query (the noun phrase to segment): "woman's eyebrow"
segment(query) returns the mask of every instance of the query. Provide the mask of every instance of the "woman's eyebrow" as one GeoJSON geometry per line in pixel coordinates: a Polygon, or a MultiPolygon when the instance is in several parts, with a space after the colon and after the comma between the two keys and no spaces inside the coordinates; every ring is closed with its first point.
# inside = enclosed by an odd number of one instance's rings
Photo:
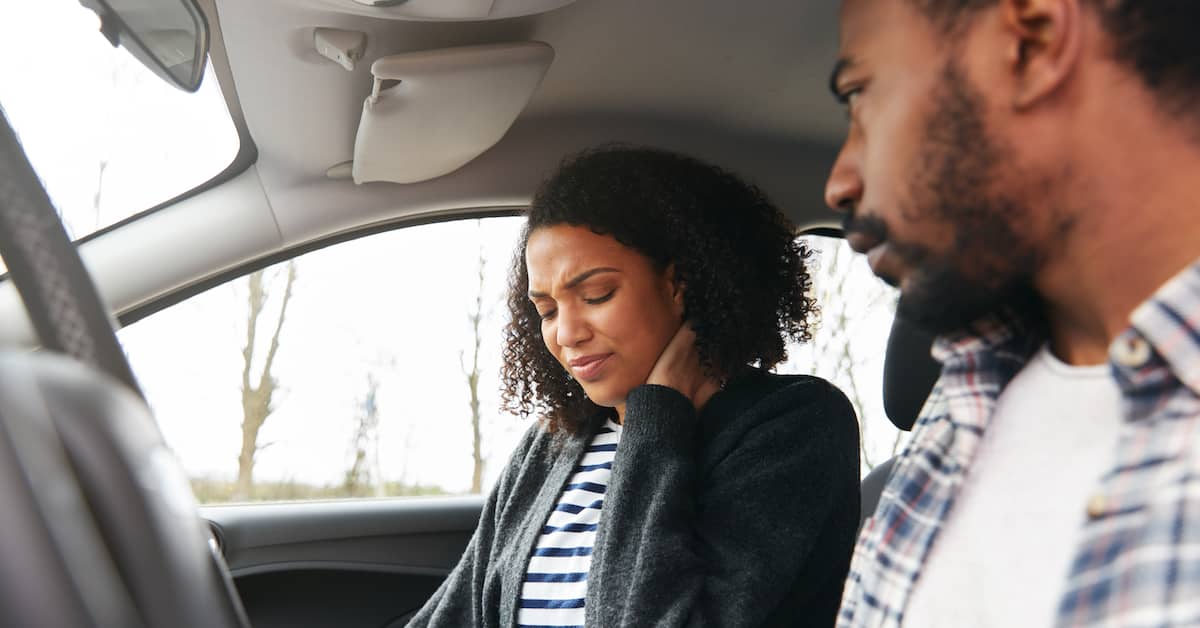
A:
{"type": "MultiPolygon", "coordinates": [[[[598,274],[607,273],[620,272],[619,269],[610,267],[598,267],[583,272],[569,280],[564,287],[568,289],[574,288],[591,277],[598,274]]],[[[545,298],[549,296],[548,294],[540,291],[530,290],[528,293],[529,298],[533,299],[540,298],[545,298]]]]}

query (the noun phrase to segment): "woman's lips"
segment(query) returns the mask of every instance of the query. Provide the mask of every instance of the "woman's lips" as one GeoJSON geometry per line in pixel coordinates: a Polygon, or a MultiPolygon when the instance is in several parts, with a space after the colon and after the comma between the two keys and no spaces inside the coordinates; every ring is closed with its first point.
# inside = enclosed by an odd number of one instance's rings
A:
{"type": "Polygon", "coordinates": [[[584,356],[570,360],[568,364],[575,378],[582,381],[590,381],[596,379],[612,354],[613,353],[584,356]]]}

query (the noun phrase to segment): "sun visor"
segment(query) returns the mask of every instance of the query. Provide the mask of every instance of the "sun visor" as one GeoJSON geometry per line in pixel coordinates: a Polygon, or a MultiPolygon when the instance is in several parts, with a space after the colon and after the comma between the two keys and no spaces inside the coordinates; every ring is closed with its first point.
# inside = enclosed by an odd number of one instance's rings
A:
{"type": "Polygon", "coordinates": [[[572,3],[577,0],[324,0],[329,4],[358,13],[364,13],[364,9],[374,16],[393,19],[429,21],[478,20],[495,20],[544,13],[572,3]]]}
{"type": "Polygon", "coordinates": [[[374,90],[365,102],[355,142],[352,175],[356,183],[379,181],[414,183],[452,173],[497,143],[529,102],[554,58],[553,48],[542,42],[518,42],[405,53],[380,58],[373,63],[374,90]]]}

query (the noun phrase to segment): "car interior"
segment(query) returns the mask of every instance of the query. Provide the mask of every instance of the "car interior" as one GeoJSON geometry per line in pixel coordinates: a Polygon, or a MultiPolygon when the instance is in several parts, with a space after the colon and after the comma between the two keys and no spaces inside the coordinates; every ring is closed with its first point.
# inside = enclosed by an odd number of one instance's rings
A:
{"type": "MultiPolygon", "coordinates": [[[[237,139],[229,164],[202,183],[79,238],[66,234],[15,133],[8,131],[0,161],[0,249],[8,274],[0,278],[0,517],[0,611],[7,626],[403,626],[457,562],[478,520],[481,495],[197,506],[186,478],[166,445],[113,332],[219,285],[308,252],[414,225],[519,213],[540,181],[565,155],[601,143],[617,141],[657,146],[697,156],[747,176],[787,212],[802,233],[838,236],[838,216],[824,207],[822,189],[846,123],[825,85],[836,48],[836,3],[808,1],[743,3],[611,0],[84,0],[102,18],[103,36],[123,46],[162,80],[194,92],[200,79],[216,82],[237,139]],[[139,31],[162,5],[173,9],[168,27],[139,31]]],[[[881,381],[885,415],[899,430],[910,430],[939,372],[928,352],[932,338],[897,318],[892,324],[881,381]]],[[[862,479],[863,518],[871,516],[892,466],[888,459],[862,479]]]]}

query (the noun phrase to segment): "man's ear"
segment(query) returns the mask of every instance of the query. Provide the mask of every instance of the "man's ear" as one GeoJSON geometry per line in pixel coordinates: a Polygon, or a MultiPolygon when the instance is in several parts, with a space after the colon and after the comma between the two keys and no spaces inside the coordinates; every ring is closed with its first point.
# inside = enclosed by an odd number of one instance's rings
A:
{"type": "Polygon", "coordinates": [[[1025,109],[1036,104],[1062,86],[1076,68],[1081,54],[1082,38],[1082,26],[1080,0],[1001,0],[1004,27],[1010,37],[1007,58],[1014,80],[1013,108],[1025,109]]]}

